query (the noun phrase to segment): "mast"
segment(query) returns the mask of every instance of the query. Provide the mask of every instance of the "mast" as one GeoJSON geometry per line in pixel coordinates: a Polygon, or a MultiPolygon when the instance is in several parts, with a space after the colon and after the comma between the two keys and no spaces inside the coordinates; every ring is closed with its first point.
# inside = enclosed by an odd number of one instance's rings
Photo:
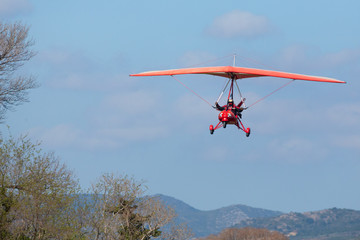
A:
{"type": "Polygon", "coordinates": [[[228,100],[231,99],[233,99],[233,95],[234,81],[236,81],[236,76],[233,74],[231,74],[231,82],[229,90],[228,100]]]}

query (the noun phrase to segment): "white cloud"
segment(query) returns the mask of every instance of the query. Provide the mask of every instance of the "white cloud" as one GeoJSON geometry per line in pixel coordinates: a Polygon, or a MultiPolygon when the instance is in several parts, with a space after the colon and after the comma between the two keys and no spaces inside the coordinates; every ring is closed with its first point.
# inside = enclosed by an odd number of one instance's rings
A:
{"type": "Polygon", "coordinates": [[[343,49],[337,52],[323,53],[321,52],[320,48],[316,48],[303,45],[291,45],[282,49],[278,55],[274,60],[275,63],[283,69],[288,69],[288,71],[297,71],[302,70],[312,71],[331,70],[335,69],[339,72],[342,68],[346,67],[353,71],[359,68],[360,58],[360,48],[347,49],[343,49]]]}
{"type": "MultiPolygon", "coordinates": [[[[307,109],[302,103],[295,101],[280,99],[266,99],[260,103],[260,102],[248,110],[243,112],[243,116],[251,121],[248,123],[255,127],[257,132],[260,134],[272,134],[270,135],[276,134],[277,135],[292,132],[292,133],[303,130],[300,128],[307,125],[307,131],[312,125],[311,123],[314,119],[314,115],[311,114],[311,110],[307,109]]],[[[253,103],[253,100],[248,102],[253,103]]],[[[255,99],[261,99],[259,97],[255,99]]]]}
{"type": "Polygon", "coordinates": [[[71,146],[76,142],[79,137],[81,133],[81,131],[73,126],[68,125],[64,124],[60,124],[58,125],[53,127],[49,129],[43,128],[45,127],[40,127],[31,129],[30,134],[38,139],[42,141],[47,145],[52,147],[56,146],[57,147],[67,147],[71,146]]]}
{"type": "Polygon", "coordinates": [[[293,45],[283,48],[281,51],[277,56],[275,60],[277,64],[275,64],[282,67],[280,68],[292,70],[296,68],[303,68],[300,66],[304,66],[308,67],[309,63],[307,54],[309,53],[309,49],[307,47],[300,45],[293,45]]]}
{"type": "Polygon", "coordinates": [[[11,17],[21,14],[27,13],[30,11],[31,11],[32,6],[29,0],[0,0],[0,16],[11,17]]]}
{"type": "MultiPolygon", "coordinates": [[[[48,146],[53,149],[62,148],[76,148],[88,150],[95,149],[112,149],[121,148],[135,142],[142,142],[160,139],[167,135],[169,131],[169,118],[167,115],[167,107],[159,108],[163,98],[156,90],[150,89],[136,89],[115,87],[112,91],[101,94],[94,92],[85,93],[87,98],[94,93],[99,102],[93,101],[96,104],[84,106],[76,105],[81,108],[82,115],[71,116],[72,109],[63,114],[69,114],[67,118],[67,122],[58,122],[51,126],[34,128],[30,134],[35,138],[40,139],[48,146]],[[68,124],[71,122],[77,122],[73,124],[68,124]]],[[[76,106],[69,106],[70,109],[76,106]]]]}
{"type": "Polygon", "coordinates": [[[69,148],[90,150],[102,148],[109,148],[120,147],[123,143],[123,141],[119,141],[117,142],[113,139],[109,138],[96,134],[96,131],[89,132],[85,131],[78,126],[74,126],[65,124],[61,124],[50,128],[37,128],[31,130],[31,134],[44,142],[44,145],[54,149],[69,148]]]}
{"type": "Polygon", "coordinates": [[[180,59],[180,64],[185,67],[193,67],[205,64],[209,62],[209,60],[217,59],[215,58],[217,57],[207,52],[195,51],[188,51],[190,52],[186,52],[180,59]]]}
{"type": "MultiPolygon", "coordinates": [[[[93,60],[80,51],[69,51],[65,49],[54,48],[40,53],[37,58],[38,63],[44,66],[41,76],[45,86],[52,92],[55,88],[61,94],[68,94],[71,98],[75,95],[79,97],[80,103],[69,106],[67,122],[57,122],[52,126],[33,129],[33,135],[37,138],[41,139],[52,148],[65,148],[96,149],[114,149],[123,147],[135,142],[141,142],[154,140],[165,137],[169,131],[170,118],[167,114],[169,110],[162,94],[155,88],[139,84],[141,79],[129,77],[126,73],[119,73],[118,69],[111,72],[108,68],[112,63],[107,64],[102,62],[100,66],[93,60]],[[82,114],[76,116],[72,115],[73,108],[79,108],[82,114]]],[[[54,102],[59,105],[64,102],[54,102]]],[[[55,109],[62,106],[54,106],[55,109]]]]}
{"type": "Polygon", "coordinates": [[[209,113],[210,106],[208,105],[199,98],[198,98],[194,95],[186,94],[177,99],[175,103],[175,112],[185,117],[198,118],[203,117],[207,117],[206,115],[210,114],[209,113]]]}
{"type": "MultiPolygon", "coordinates": [[[[165,138],[180,129],[195,135],[207,130],[210,124],[217,124],[217,112],[212,109],[195,96],[190,93],[177,98],[173,95],[169,101],[164,101],[165,97],[162,91],[148,85],[139,85],[138,79],[119,74],[117,75],[108,72],[103,69],[97,69],[95,64],[82,54],[52,50],[41,55],[43,61],[56,71],[51,71],[55,76],[51,84],[55,87],[73,90],[95,90],[91,94],[95,94],[100,101],[85,111],[84,126],[70,126],[63,123],[37,132],[52,146],[78,146],[82,148],[99,148],[103,149],[123,147],[128,144],[165,138]],[[105,89],[109,90],[104,94],[97,91],[105,89]]],[[[265,136],[279,136],[285,134],[298,137],[278,140],[277,144],[283,148],[276,152],[276,156],[284,157],[293,152],[298,152],[301,156],[308,157],[301,151],[314,152],[321,158],[327,151],[323,149],[319,153],[317,148],[311,148],[311,144],[306,141],[313,136],[329,135],[327,131],[340,122],[346,124],[346,134],[342,135],[346,140],[349,130],[348,124],[353,125],[360,121],[357,107],[359,104],[355,104],[350,107],[345,104],[331,107],[319,108],[307,108],[312,104],[311,100],[276,100],[269,98],[251,110],[244,112],[244,125],[254,128],[254,133],[265,136]]],[[[190,52],[184,55],[184,62],[198,62],[202,58],[211,58],[210,54],[199,52],[190,52]]],[[[250,104],[260,97],[252,93],[244,94],[248,99],[247,103],[250,104]]],[[[295,58],[300,49],[295,48],[293,53],[288,55],[295,58]]],[[[343,62],[354,58],[348,58],[339,53],[343,62]]],[[[330,140],[326,139],[324,144],[332,144],[330,140]]],[[[352,147],[357,146],[352,140],[352,147]]],[[[304,59],[309,58],[304,53],[304,59]]],[[[353,139],[357,139],[355,133],[353,139]]]]}
{"type": "Polygon", "coordinates": [[[204,104],[195,97],[191,95],[185,95],[174,102],[170,102],[163,101],[163,97],[157,92],[149,89],[141,89],[134,91],[127,91],[105,96],[99,104],[87,110],[86,121],[83,125],[71,125],[64,123],[48,128],[42,128],[33,129],[31,135],[42,140],[48,146],[55,149],[60,148],[76,148],[89,150],[100,149],[115,149],[125,147],[135,142],[145,142],[163,138],[168,136],[170,132],[182,131],[187,131],[192,133],[201,132],[206,129],[212,120],[217,121],[215,113],[204,106],[204,104]]]}
{"type": "Polygon", "coordinates": [[[214,19],[213,23],[211,25],[207,30],[208,34],[218,37],[228,38],[239,37],[255,37],[263,35],[267,33],[272,29],[271,25],[269,21],[266,17],[262,16],[255,15],[251,13],[238,10],[233,11],[218,17],[214,19]]]}
{"type": "Polygon", "coordinates": [[[121,142],[125,142],[142,141],[146,141],[156,139],[167,135],[168,131],[167,128],[159,124],[155,124],[157,125],[147,126],[138,126],[128,127],[124,126],[117,128],[105,129],[101,129],[101,131],[99,131],[99,134],[107,139],[111,139],[116,140],[116,139],[121,142]]]}
{"type": "Polygon", "coordinates": [[[74,56],[70,52],[63,49],[49,49],[39,53],[38,57],[40,61],[56,66],[60,64],[64,64],[68,62],[74,56]]]}
{"type": "Polygon", "coordinates": [[[338,136],[331,138],[332,144],[336,147],[346,148],[349,149],[353,149],[359,152],[360,152],[360,133],[358,133],[358,135],[349,134],[349,135],[338,136]]]}
{"type": "MultiPolygon", "coordinates": [[[[327,118],[333,125],[346,126],[347,130],[352,132],[352,133],[357,130],[360,135],[360,130],[359,126],[360,120],[360,105],[359,101],[354,103],[339,103],[331,106],[327,109],[325,113],[327,118]]],[[[344,131],[345,129],[341,130],[344,131]]]]}
{"type": "Polygon", "coordinates": [[[231,150],[229,147],[224,145],[220,146],[218,144],[218,146],[204,150],[203,149],[203,153],[201,157],[206,161],[223,162],[230,161],[228,160],[233,159],[229,156],[232,151],[231,150]]]}
{"type": "Polygon", "coordinates": [[[348,65],[350,63],[357,62],[359,65],[360,59],[360,49],[343,49],[337,52],[327,54],[323,56],[322,57],[320,62],[323,66],[324,67],[330,68],[337,67],[344,65],[348,65]]]}
{"type": "Polygon", "coordinates": [[[360,151],[360,130],[359,126],[360,120],[360,103],[343,103],[341,104],[337,104],[329,108],[325,112],[328,120],[327,124],[330,128],[332,125],[332,133],[329,139],[334,146],[344,148],[360,151]]]}
{"type": "Polygon", "coordinates": [[[174,105],[172,106],[172,110],[169,114],[174,118],[173,125],[174,128],[180,128],[184,131],[191,132],[193,134],[201,132],[205,129],[211,124],[217,123],[217,111],[213,109],[208,105],[200,99],[194,95],[186,94],[175,101],[174,105]]]}
{"type": "Polygon", "coordinates": [[[109,149],[115,149],[124,147],[134,142],[152,141],[151,140],[166,136],[168,132],[166,128],[160,125],[146,126],[138,126],[140,125],[129,126],[120,124],[116,127],[114,126],[110,127],[106,126],[90,126],[94,131],[89,131],[82,127],[64,124],[60,124],[51,128],[35,128],[30,131],[31,136],[44,142],[47,147],[54,149],[69,148],[90,150],[109,149]]]}
{"type": "Polygon", "coordinates": [[[54,76],[54,78],[49,80],[46,85],[53,88],[71,90],[81,90],[103,92],[112,92],[117,89],[121,89],[125,87],[129,87],[134,86],[137,80],[134,79],[125,74],[111,74],[106,72],[102,73],[98,72],[88,72],[74,71],[64,72],[59,76],[54,76]]]}
{"type": "Polygon", "coordinates": [[[119,89],[136,85],[137,79],[129,77],[128,73],[111,72],[109,69],[111,64],[100,64],[80,51],[71,51],[59,48],[53,48],[41,52],[36,58],[37,64],[45,66],[42,68],[49,72],[42,74],[46,86],[53,88],[73,90],[84,90],[107,91],[114,91],[115,89],[119,89]]]}
{"type": "Polygon", "coordinates": [[[156,104],[160,101],[160,94],[152,90],[148,89],[149,90],[143,89],[139,89],[134,91],[127,91],[114,94],[107,96],[104,100],[102,104],[104,108],[111,109],[112,112],[117,111],[125,111],[130,114],[148,113],[157,108],[156,104]]]}
{"type": "Polygon", "coordinates": [[[320,160],[330,156],[333,151],[353,151],[360,152],[360,130],[359,126],[360,118],[360,103],[350,103],[344,102],[336,104],[330,104],[326,106],[308,107],[311,103],[296,101],[268,100],[263,102],[245,116],[249,118],[249,124],[259,136],[275,138],[271,140],[264,155],[274,156],[274,158],[282,161],[297,162],[301,162],[309,160],[320,160]]]}
{"type": "Polygon", "coordinates": [[[268,147],[269,147],[268,151],[273,158],[277,158],[287,162],[301,162],[308,161],[321,160],[325,159],[328,155],[329,151],[327,147],[321,143],[321,141],[308,138],[304,139],[305,138],[297,138],[299,137],[291,138],[291,137],[283,140],[275,139],[269,143],[268,147]]]}
{"type": "Polygon", "coordinates": [[[149,122],[156,122],[162,119],[166,120],[164,112],[158,110],[160,109],[159,105],[163,103],[161,95],[157,92],[150,89],[141,89],[137,90],[123,89],[118,93],[106,95],[99,104],[91,109],[92,114],[91,118],[92,124],[102,126],[112,127],[121,125],[122,124],[127,124],[129,128],[129,121],[132,127],[133,124],[145,125],[149,122]],[[160,113],[161,117],[158,116],[160,113]]]}

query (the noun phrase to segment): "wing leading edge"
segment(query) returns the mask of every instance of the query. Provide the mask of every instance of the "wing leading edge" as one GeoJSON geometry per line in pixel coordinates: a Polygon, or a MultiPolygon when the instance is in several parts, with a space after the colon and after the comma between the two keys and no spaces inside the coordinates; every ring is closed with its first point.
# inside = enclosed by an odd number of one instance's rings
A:
{"type": "Polygon", "coordinates": [[[299,80],[312,81],[321,82],[342,83],[346,83],[346,82],[331,78],[315,76],[284,72],[279,71],[265,70],[260,69],[239,67],[225,66],[220,66],[218,67],[210,67],[190,68],[176,69],[168,70],[152,71],[144,72],[136,74],[132,74],[129,76],[166,76],[186,74],[206,74],[224,77],[230,78],[233,77],[236,79],[240,79],[254,77],[264,77],[266,76],[299,80]]]}

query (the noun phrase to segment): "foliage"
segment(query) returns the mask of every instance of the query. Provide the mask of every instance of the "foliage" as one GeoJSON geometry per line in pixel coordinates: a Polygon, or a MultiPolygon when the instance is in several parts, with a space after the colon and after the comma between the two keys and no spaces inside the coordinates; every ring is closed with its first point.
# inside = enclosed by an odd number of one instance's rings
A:
{"type": "MultiPolygon", "coordinates": [[[[129,177],[120,177],[110,174],[106,174],[101,177],[98,183],[93,186],[93,198],[90,202],[81,197],[79,185],[74,176],[56,157],[53,153],[46,153],[42,151],[39,143],[32,143],[28,137],[23,136],[18,139],[12,137],[8,140],[2,139],[0,134],[0,239],[126,239],[140,239],[147,240],[161,236],[161,227],[171,222],[175,211],[163,205],[155,198],[143,197],[144,185],[129,177]]],[[[3,119],[6,111],[27,100],[27,90],[34,88],[36,85],[33,77],[15,76],[15,72],[35,55],[31,48],[33,43],[28,36],[29,28],[20,23],[8,24],[0,23],[0,120],[3,119]]]]}
{"type": "Polygon", "coordinates": [[[17,139],[11,138],[7,140],[0,139],[0,202],[1,206],[0,211],[0,235],[2,239],[48,239],[56,236],[64,238],[69,235],[73,235],[74,227],[67,221],[69,215],[72,211],[75,199],[75,195],[78,191],[78,183],[74,179],[73,173],[60,163],[53,153],[44,153],[41,149],[39,143],[33,144],[25,135],[17,139]]]}
{"type": "MultiPolygon", "coordinates": [[[[166,206],[155,197],[144,196],[145,188],[143,183],[127,176],[120,176],[112,174],[104,174],[90,190],[91,194],[91,198],[87,204],[92,210],[89,214],[90,216],[88,238],[93,239],[109,239],[144,240],[160,237],[163,233],[161,229],[164,226],[172,222],[175,215],[174,211],[170,208],[166,206]]],[[[181,239],[179,234],[176,239],[181,239]]]]}
{"type": "Polygon", "coordinates": [[[222,232],[217,235],[212,235],[205,238],[200,239],[203,240],[286,240],[289,238],[284,235],[280,233],[275,231],[271,231],[266,229],[246,228],[239,229],[235,228],[229,228],[222,231],[222,232]]]}
{"type": "Polygon", "coordinates": [[[145,240],[162,237],[168,239],[185,239],[189,236],[189,232],[185,225],[172,225],[171,231],[163,232],[162,227],[171,223],[175,215],[174,210],[166,206],[155,197],[144,196],[145,188],[144,184],[126,176],[122,177],[112,174],[104,174],[97,183],[92,186],[91,193],[88,198],[79,193],[79,186],[72,172],[67,169],[65,165],[60,163],[53,153],[46,153],[42,151],[38,143],[32,143],[28,137],[23,136],[17,139],[12,137],[8,140],[0,139],[0,239],[99,239],[108,240],[112,239],[145,240]]]}

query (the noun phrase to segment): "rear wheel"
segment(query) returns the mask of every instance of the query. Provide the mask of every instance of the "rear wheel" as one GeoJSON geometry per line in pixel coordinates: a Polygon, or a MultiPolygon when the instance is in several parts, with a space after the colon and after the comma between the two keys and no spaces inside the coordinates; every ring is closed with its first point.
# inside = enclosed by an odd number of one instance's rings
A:
{"type": "Polygon", "coordinates": [[[249,137],[250,135],[250,128],[247,128],[245,132],[246,132],[246,137],[249,137]]]}
{"type": "Polygon", "coordinates": [[[213,134],[214,133],[214,129],[213,125],[211,125],[209,126],[210,134],[213,134]]]}

